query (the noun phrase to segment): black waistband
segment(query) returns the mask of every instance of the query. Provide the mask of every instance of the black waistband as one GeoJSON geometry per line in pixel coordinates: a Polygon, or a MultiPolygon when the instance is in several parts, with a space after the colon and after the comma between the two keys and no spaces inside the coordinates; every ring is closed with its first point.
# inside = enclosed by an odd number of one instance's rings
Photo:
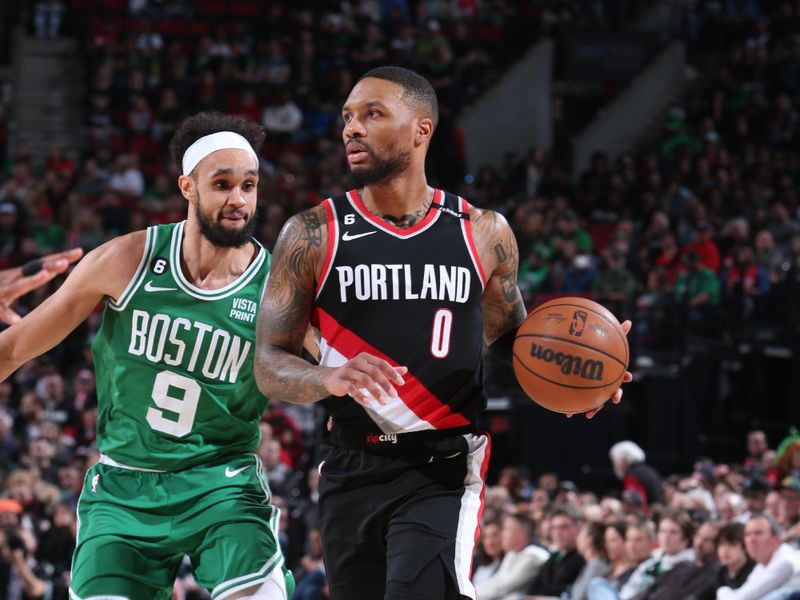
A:
{"type": "Polygon", "coordinates": [[[377,452],[391,452],[395,450],[417,448],[422,449],[429,443],[469,434],[477,433],[473,426],[468,426],[438,430],[428,430],[404,433],[385,433],[379,430],[371,431],[365,431],[345,430],[335,425],[326,438],[331,445],[377,452]]]}

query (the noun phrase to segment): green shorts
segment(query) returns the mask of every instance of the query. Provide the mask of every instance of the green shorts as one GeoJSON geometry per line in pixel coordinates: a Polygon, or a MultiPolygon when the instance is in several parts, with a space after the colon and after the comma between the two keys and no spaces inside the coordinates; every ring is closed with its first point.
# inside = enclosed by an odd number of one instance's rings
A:
{"type": "Polygon", "coordinates": [[[169,473],[149,472],[98,463],[88,470],[79,502],[77,542],[72,565],[71,600],[83,600],[98,596],[132,600],[170,600],[176,575],[184,555],[189,555],[197,583],[210,591],[212,600],[221,600],[265,581],[276,568],[285,573],[289,598],[293,588],[292,574],[285,570],[283,557],[277,539],[279,510],[270,504],[270,492],[259,459],[253,454],[230,458],[226,463],[169,473]]]}

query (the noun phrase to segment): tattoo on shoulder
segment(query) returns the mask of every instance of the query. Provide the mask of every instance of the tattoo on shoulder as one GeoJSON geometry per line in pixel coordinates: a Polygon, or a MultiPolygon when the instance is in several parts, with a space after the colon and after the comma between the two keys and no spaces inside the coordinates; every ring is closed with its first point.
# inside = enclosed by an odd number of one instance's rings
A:
{"type": "Polygon", "coordinates": [[[291,286],[303,280],[313,279],[316,273],[317,261],[323,242],[324,217],[320,216],[320,211],[313,209],[299,214],[288,221],[281,232],[274,253],[270,281],[275,277],[275,283],[284,283],[291,286]]]}
{"type": "Polygon", "coordinates": [[[501,276],[500,280],[502,292],[504,297],[507,302],[512,303],[518,298],[518,289],[516,281],[516,273],[507,273],[501,276]]]}
{"type": "Polygon", "coordinates": [[[318,211],[313,210],[309,211],[306,211],[300,214],[303,222],[304,230],[304,239],[313,246],[318,247],[322,245],[322,224],[319,216],[318,211]]]}
{"type": "Polygon", "coordinates": [[[497,243],[494,247],[494,252],[499,264],[500,263],[504,263],[508,257],[505,249],[504,248],[502,243],[497,243]]]}
{"type": "Polygon", "coordinates": [[[470,219],[479,227],[484,227],[490,229],[495,226],[498,218],[498,212],[491,210],[483,210],[477,209],[475,215],[470,219]]]}

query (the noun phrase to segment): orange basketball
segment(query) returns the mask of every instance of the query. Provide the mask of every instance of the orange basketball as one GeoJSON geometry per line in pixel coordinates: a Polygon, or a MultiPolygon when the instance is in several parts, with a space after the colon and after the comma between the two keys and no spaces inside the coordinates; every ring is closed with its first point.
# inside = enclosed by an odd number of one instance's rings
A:
{"type": "Polygon", "coordinates": [[[517,332],[513,348],[513,367],[518,382],[527,395],[543,407],[559,413],[577,413],[592,410],[608,400],[621,383],[629,361],[629,350],[626,337],[618,321],[611,312],[596,302],[580,297],[562,297],[547,302],[535,308],[528,316],[517,332]]]}

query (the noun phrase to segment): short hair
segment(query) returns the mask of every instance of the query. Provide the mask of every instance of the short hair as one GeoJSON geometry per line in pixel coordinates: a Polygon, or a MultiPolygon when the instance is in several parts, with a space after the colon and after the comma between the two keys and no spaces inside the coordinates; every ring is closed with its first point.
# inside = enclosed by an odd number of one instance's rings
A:
{"type": "Polygon", "coordinates": [[[632,529],[643,531],[647,536],[650,541],[655,540],[656,536],[656,532],[655,527],[652,521],[641,518],[636,519],[636,520],[628,522],[626,532],[632,529]]]}
{"type": "Polygon", "coordinates": [[[564,516],[572,520],[574,524],[581,522],[580,514],[571,506],[566,504],[556,504],[548,511],[547,516],[548,520],[551,520],[556,517],[560,516],[564,516]]]}
{"type": "Polygon", "coordinates": [[[770,532],[772,536],[781,535],[783,532],[782,528],[774,517],[767,513],[763,512],[753,514],[748,520],[748,523],[754,520],[759,518],[763,519],[767,521],[770,527],[770,532]]]}
{"type": "Polygon", "coordinates": [[[399,85],[404,89],[403,97],[412,102],[424,105],[428,111],[435,129],[438,123],[439,116],[438,111],[438,102],[435,90],[427,80],[417,73],[406,68],[395,66],[382,66],[370,70],[359,78],[358,82],[365,78],[375,78],[390,81],[399,85]]]}
{"type": "Polygon", "coordinates": [[[174,134],[169,146],[172,157],[181,172],[182,170],[182,159],[187,149],[196,141],[204,136],[223,131],[229,131],[239,134],[249,142],[253,149],[257,153],[266,136],[264,129],[261,125],[242,117],[211,111],[196,114],[184,120],[174,134]]]}
{"type": "Polygon", "coordinates": [[[737,522],[733,522],[723,525],[718,531],[716,543],[719,545],[723,543],[730,545],[738,545],[744,548],[744,524],[737,522]]]}
{"type": "Polygon", "coordinates": [[[504,519],[510,519],[515,521],[519,525],[526,531],[529,538],[533,537],[534,529],[535,529],[533,521],[524,513],[507,513],[504,515],[504,519]]]}
{"type": "Polygon", "coordinates": [[[645,453],[642,448],[632,441],[626,440],[614,444],[609,451],[609,455],[612,460],[623,460],[632,465],[644,462],[645,460],[645,453]]]}
{"type": "Polygon", "coordinates": [[[667,509],[661,516],[659,523],[663,520],[669,520],[677,524],[681,531],[683,538],[690,543],[693,537],[695,530],[694,524],[690,516],[686,512],[667,509]]]}

